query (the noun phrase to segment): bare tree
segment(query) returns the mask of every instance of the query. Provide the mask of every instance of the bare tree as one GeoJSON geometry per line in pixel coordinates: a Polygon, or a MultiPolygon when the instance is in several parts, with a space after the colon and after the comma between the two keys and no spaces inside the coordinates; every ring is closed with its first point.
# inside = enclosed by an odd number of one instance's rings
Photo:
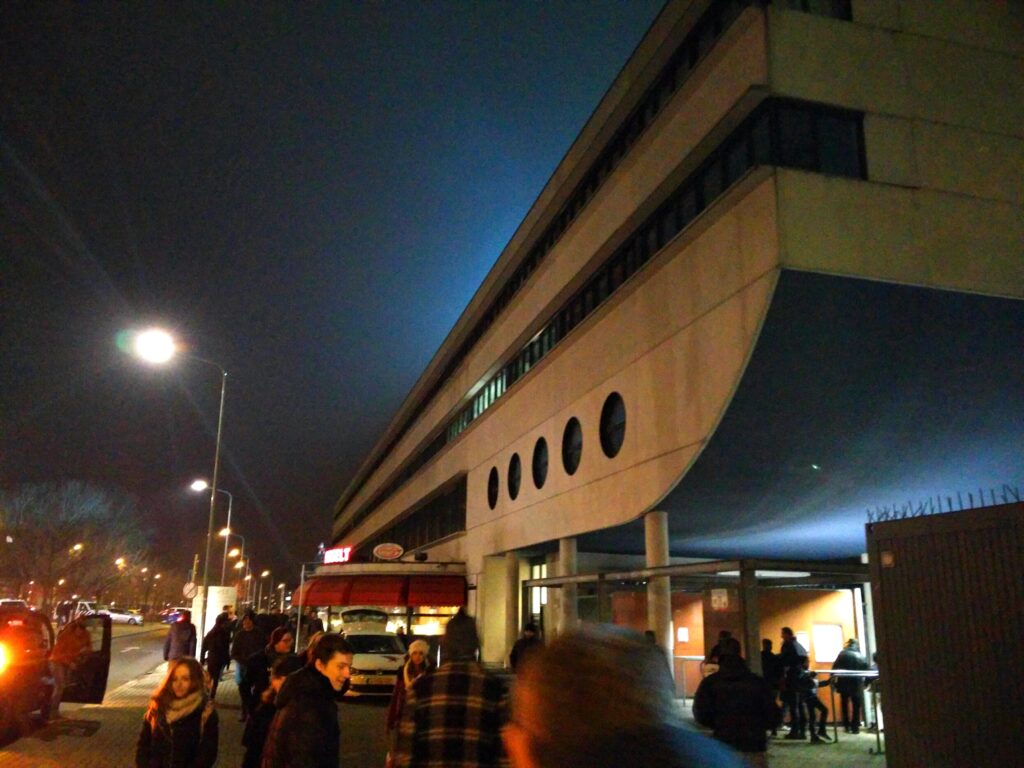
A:
{"type": "Polygon", "coordinates": [[[78,594],[91,597],[102,593],[117,585],[127,574],[146,563],[146,538],[139,524],[136,500],[121,491],[105,489],[77,481],[71,481],[59,484],[31,484],[0,492],[0,521],[3,531],[4,570],[25,584],[31,580],[43,596],[43,604],[46,609],[57,595],[58,585],[61,595],[78,594]],[[125,558],[120,567],[114,563],[119,558],[125,558]]]}

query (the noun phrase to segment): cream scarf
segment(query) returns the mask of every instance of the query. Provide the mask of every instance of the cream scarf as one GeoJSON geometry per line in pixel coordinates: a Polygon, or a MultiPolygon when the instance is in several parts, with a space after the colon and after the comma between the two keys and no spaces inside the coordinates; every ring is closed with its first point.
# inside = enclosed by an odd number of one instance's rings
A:
{"type": "Polygon", "coordinates": [[[203,702],[204,698],[203,691],[200,689],[181,698],[171,700],[166,704],[165,713],[166,722],[170,725],[194,712],[203,702]]]}

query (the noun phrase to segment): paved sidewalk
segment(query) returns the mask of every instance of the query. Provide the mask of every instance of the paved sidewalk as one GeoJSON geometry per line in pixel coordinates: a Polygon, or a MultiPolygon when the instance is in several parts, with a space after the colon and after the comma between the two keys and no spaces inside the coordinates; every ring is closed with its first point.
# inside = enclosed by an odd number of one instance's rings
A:
{"type": "MultiPolygon", "coordinates": [[[[166,664],[162,664],[154,670],[109,692],[102,705],[62,705],[61,712],[67,719],[39,727],[30,734],[0,749],[0,768],[120,768],[134,765],[135,746],[149,697],[166,674],[166,664]]],[[[241,742],[243,724],[238,722],[240,702],[233,675],[225,674],[218,687],[217,706],[220,724],[219,756],[217,765],[221,768],[236,768],[241,764],[243,753],[241,742]]]]}
{"type": "MultiPolygon", "coordinates": [[[[778,737],[769,740],[769,765],[773,768],[865,768],[886,768],[886,756],[872,753],[876,746],[876,735],[865,730],[856,735],[843,733],[840,727],[837,743],[814,744],[808,740],[798,741],[785,740],[781,729],[778,737]]],[[[684,722],[704,733],[710,733],[695,726],[690,707],[679,702],[684,722]]],[[[830,726],[828,731],[830,738],[834,732],[830,726]]]]}

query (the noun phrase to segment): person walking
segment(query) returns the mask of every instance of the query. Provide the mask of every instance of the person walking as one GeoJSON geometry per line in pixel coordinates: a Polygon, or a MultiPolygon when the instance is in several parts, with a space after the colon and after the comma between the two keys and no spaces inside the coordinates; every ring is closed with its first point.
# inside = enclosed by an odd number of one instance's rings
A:
{"type": "Polygon", "coordinates": [[[781,631],[782,643],[779,656],[779,662],[782,667],[782,701],[790,716],[790,731],[785,738],[793,740],[806,738],[806,722],[802,696],[800,691],[802,674],[805,668],[808,655],[807,651],[798,640],[790,627],[783,627],[781,631]]]}
{"type": "Polygon", "coordinates": [[[740,642],[730,636],[721,641],[718,654],[719,670],[703,679],[697,688],[693,704],[694,718],[699,724],[712,729],[715,738],[741,753],[751,768],[767,768],[767,731],[777,728],[782,713],[775,702],[775,694],[770,684],[762,677],[751,672],[741,654],[740,642]]]}
{"type": "MultiPolygon", "coordinates": [[[[833,678],[833,685],[840,696],[844,732],[858,734],[862,717],[862,708],[864,693],[864,677],[842,675],[833,678]]],[[[858,640],[851,638],[837,656],[832,666],[832,670],[865,671],[869,668],[865,656],[861,654],[858,640]]]]}
{"type": "Polygon", "coordinates": [[[251,690],[246,665],[247,660],[259,651],[264,646],[264,639],[255,627],[253,615],[250,611],[244,614],[232,640],[230,657],[235,661],[235,680],[241,700],[241,711],[239,719],[244,722],[248,715],[255,707],[256,702],[252,701],[251,690]]]}
{"type": "Polygon", "coordinates": [[[386,730],[389,746],[389,751],[393,751],[397,727],[400,721],[408,691],[417,680],[431,668],[427,656],[430,647],[427,642],[417,639],[410,644],[406,661],[399,674],[394,687],[387,714],[386,723],[386,730]]]}
{"type": "Polygon", "coordinates": [[[180,657],[170,661],[167,674],[152,696],[137,740],[135,762],[136,768],[213,768],[217,759],[219,734],[217,713],[212,702],[207,696],[203,670],[198,661],[190,657],[180,657]]]}
{"type": "Polygon", "coordinates": [[[195,657],[197,638],[196,627],[191,621],[191,611],[185,609],[170,627],[164,643],[163,657],[165,661],[171,661],[183,657],[195,657]]]}
{"type": "Polygon", "coordinates": [[[539,647],[542,647],[543,643],[539,636],[536,624],[529,622],[524,626],[522,635],[514,644],[510,654],[510,666],[513,672],[517,671],[518,666],[527,655],[539,647]]]}
{"type": "Polygon", "coordinates": [[[343,692],[345,683],[350,677],[354,650],[348,642],[338,634],[328,633],[320,638],[313,650],[313,661],[302,669],[288,676],[276,698],[277,711],[270,726],[264,746],[262,768],[338,768],[340,753],[340,735],[336,700],[343,692]]]}
{"type": "Polygon", "coordinates": [[[293,649],[294,636],[286,626],[279,626],[272,631],[267,645],[246,660],[246,677],[250,692],[250,701],[254,704],[258,704],[260,698],[269,685],[270,681],[270,670],[273,664],[281,658],[288,656],[294,656],[293,649]]]}
{"type": "Polygon", "coordinates": [[[205,636],[202,649],[202,660],[205,664],[211,681],[210,690],[210,700],[215,700],[220,678],[230,659],[230,617],[221,613],[214,626],[205,636]]]}
{"type": "Polygon", "coordinates": [[[267,735],[274,717],[277,711],[276,698],[286,678],[290,675],[302,669],[304,665],[303,657],[285,656],[276,661],[271,670],[270,685],[261,697],[260,702],[246,723],[242,740],[245,751],[242,768],[261,768],[262,756],[267,735]]]}
{"type": "Polygon", "coordinates": [[[47,720],[62,720],[59,709],[63,693],[69,673],[74,670],[91,650],[91,638],[80,616],[65,624],[58,635],[50,657],[49,663],[53,686],[47,720]]]}
{"type": "MultiPolygon", "coordinates": [[[[773,690],[773,699],[778,699],[782,684],[783,671],[779,654],[773,653],[773,643],[771,639],[762,638],[761,660],[762,676],[773,690]]],[[[771,736],[777,736],[778,726],[781,722],[781,716],[779,722],[771,730],[771,736]]],[[[781,710],[779,714],[785,714],[781,710]]]]}
{"type": "Polygon", "coordinates": [[[416,680],[406,694],[393,760],[394,768],[418,768],[442,764],[448,768],[489,768],[503,765],[504,753],[500,732],[504,717],[504,687],[499,679],[487,673],[477,661],[479,642],[475,621],[461,607],[446,626],[441,645],[442,661],[439,667],[416,680]],[[438,728],[440,722],[449,727],[438,728]]]}
{"type": "MultiPolygon", "coordinates": [[[[512,689],[511,716],[503,731],[503,740],[513,768],[731,768],[742,768],[742,760],[721,743],[685,728],[676,705],[674,684],[661,647],[647,643],[642,635],[621,627],[589,627],[562,634],[527,659],[512,689]]],[[[422,678],[426,682],[437,672],[422,678]]]]}

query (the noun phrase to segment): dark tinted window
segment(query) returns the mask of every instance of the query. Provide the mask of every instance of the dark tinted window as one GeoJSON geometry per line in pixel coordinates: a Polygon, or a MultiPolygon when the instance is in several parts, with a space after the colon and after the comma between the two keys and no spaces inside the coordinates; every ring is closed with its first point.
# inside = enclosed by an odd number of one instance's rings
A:
{"type": "Polygon", "coordinates": [[[492,467],[489,474],[487,492],[489,508],[493,510],[495,507],[497,502],[499,490],[499,478],[497,469],[492,467]]]}
{"type": "Polygon", "coordinates": [[[573,475],[578,468],[582,457],[583,441],[582,429],[578,420],[574,417],[567,423],[563,433],[562,448],[562,455],[563,465],[568,475],[573,475]]]}
{"type": "Polygon", "coordinates": [[[533,453],[532,462],[532,473],[534,485],[537,489],[541,489],[545,484],[548,471],[548,448],[545,439],[542,437],[537,440],[533,453]]]}
{"type": "Polygon", "coordinates": [[[854,177],[861,176],[860,124],[844,116],[821,114],[818,118],[818,137],[820,149],[821,171],[825,173],[854,177]]]}
{"type": "Polygon", "coordinates": [[[785,166],[813,170],[817,164],[817,151],[815,143],[814,116],[809,111],[789,106],[781,106],[778,111],[779,143],[780,163],[785,166]]]}
{"type": "Polygon", "coordinates": [[[614,458],[619,452],[624,441],[626,421],[626,412],[622,397],[617,393],[612,392],[606,400],[602,409],[600,421],[600,440],[603,451],[607,457],[614,458]]]}
{"type": "Polygon", "coordinates": [[[522,470],[521,461],[518,453],[512,455],[509,465],[508,472],[508,489],[510,498],[514,500],[517,498],[520,488],[522,476],[522,470]]]}

